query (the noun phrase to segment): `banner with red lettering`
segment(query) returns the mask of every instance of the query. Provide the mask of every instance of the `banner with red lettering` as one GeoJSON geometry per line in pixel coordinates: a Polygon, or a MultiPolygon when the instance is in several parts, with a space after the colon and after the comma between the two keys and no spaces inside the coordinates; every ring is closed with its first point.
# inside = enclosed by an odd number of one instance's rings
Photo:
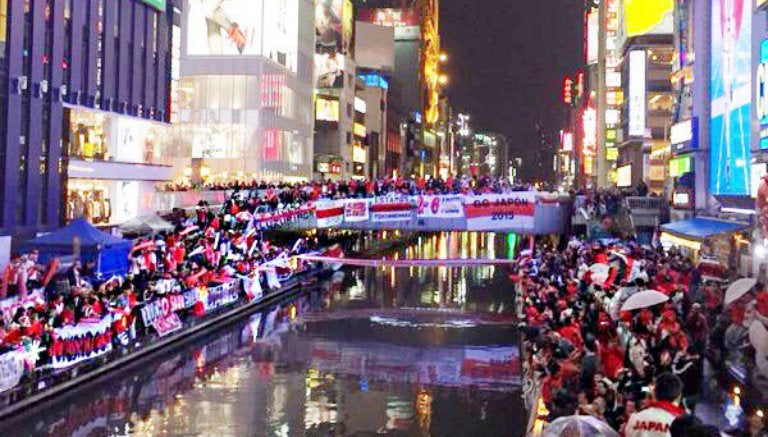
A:
{"type": "Polygon", "coordinates": [[[508,229],[522,232],[533,231],[536,200],[536,192],[514,192],[506,194],[489,194],[474,196],[466,196],[464,204],[464,208],[467,221],[467,230],[474,231],[508,229]]]}
{"type": "Polygon", "coordinates": [[[344,200],[322,200],[315,203],[315,213],[317,221],[316,225],[319,228],[324,228],[337,227],[342,224],[344,219],[345,205],[344,200]]]}
{"type": "Polygon", "coordinates": [[[50,348],[51,359],[51,366],[55,369],[66,368],[83,361],[90,360],[105,354],[112,350],[112,315],[109,315],[97,323],[84,323],[55,329],[53,333],[53,342],[50,348]]]}
{"type": "Polygon", "coordinates": [[[422,195],[414,196],[413,200],[416,206],[416,214],[418,218],[443,218],[447,219],[460,218],[464,218],[464,211],[463,196],[459,195],[422,195]]]}
{"type": "Polygon", "coordinates": [[[174,293],[160,297],[146,304],[140,311],[143,322],[145,326],[154,328],[161,337],[182,328],[182,324],[176,312],[183,310],[188,308],[184,293],[174,293]]]}
{"type": "Polygon", "coordinates": [[[347,199],[345,203],[344,216],[344,222],[361,222],[369,220],[370,213],[369,206],[369,199],[347,199]]]}

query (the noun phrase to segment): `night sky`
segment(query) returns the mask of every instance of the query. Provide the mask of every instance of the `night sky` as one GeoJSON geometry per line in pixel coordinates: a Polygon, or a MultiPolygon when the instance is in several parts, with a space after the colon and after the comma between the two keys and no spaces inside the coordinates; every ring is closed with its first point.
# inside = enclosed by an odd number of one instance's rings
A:
{"type": "Polygon", "coordinates": [[[524,178],[529,180],[551,177],[552,153],[540,158],[534,154],[541,149],[535,127],[538,121],[550,144],[556,139],[555,133],[565,124],[565,110],[559,99],[559,92],[564,74],[580,68],[582,57],[582,0],[440,0],[442,48],[451,55],[447,68],[451,81],[447,91],[452,105],[456,110],[471,113],[471,127],[505,134],[510,144],[510,156],[521,156],[524,161],[524,178]],[[532,162],[540,165],[525,165],[532,162]]]}

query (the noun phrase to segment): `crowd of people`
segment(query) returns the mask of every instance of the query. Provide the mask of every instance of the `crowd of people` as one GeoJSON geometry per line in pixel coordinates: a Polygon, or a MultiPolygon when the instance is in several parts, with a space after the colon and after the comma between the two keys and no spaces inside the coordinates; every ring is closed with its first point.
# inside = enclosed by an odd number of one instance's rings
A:
{"type": "Polygon", "coordinates": [[[525,191],[536,190],[538,186],[531,184],[511,183],[505,178],[483,176],[459,177],[449,175],[445,178],[438,177],[362,179],[313,181],[290,183],[277,183],[253,181],[247,182],[237,181],[226,183],[204,183],[195,185],[187,183],[172,183],[164,185],[163,190],[168,192],[181,191],[207,190],[216,191],[224,190],[243,191],[282,191],[306,193],[314,198],[336,198],[381,196],[391,194],[413,195],[422,194],[468,194],[499,193],[513,191],[525,191]]]}
{"type": "MultiPolygon", "coordinates": [[[[0,353],[17,350],[33,343],[38,344],[41,352],[35,363],[27,363],[33,367],[48,362],[57,351],[57,329],[88,323],[97,323],[111,317],[116,341],[125,339],[118,334],[131,331],[131,335],[151,333],[151,326],[142,326],[138,313],[143,306],[164,296],[181,295],[202,285],[209,288],[230,282],[249,284],[240,290],[240,297],[250,300],[263,290],[278,288],[281,279],[304,267],[288,263],[290,256],[318,248],[318,238],[300,239],[290,244],[278,244],[265,237],[263,230],[268,224],[255,220],[254,215],[261,202],[256,199],[241,199],[231,198],[223,206],[213,207],[203,204],[199,205],[192,216],[182,218],[176,222],[174,231],[136,240],[129,254],[129,268],[125,274],[106,277],[100,275],[96,263],[76,260],[69,266],[60,266],[55,262],[46,267],[38,265],[36,252],[17,257],[6,270],[2,283],[5,290],[14,303],[0,308],[0,353]]],[[[200,300],[181,316],[203,316],[205,302],[200,300]]]]}
{"type": "MultiPolygon", "coordinates": [[[[705,359],[713,349],[748,357],[749,342],[743,333],[749,319],[762,317],[752,303],[768,297],[768,292],[750,293],[725,310],[723,303],[723,283],[703,279],[695,265],[675,251],[666,252],[660,248],[641,247],[631,243],[612,245],[585,242],[574,237],[561,247],[539,247],[535,253],[524,251],[513,273],[517,294],[519,316],[524,320],[525,348],[529,353],[528,365],[548,411],[547,421],[576,414],[593,416],[602,420],[626,437],[690,437],[720,435],[716,428],[702,424],[695,414],[700,395],[706,391],[705,359]],[[658,290],[668,297],[665,302],[629,311],[621,311],[622,305],[629,297],[646,289],[658,290]],[[594,267],[603,264],[607,269],[594,267]]],[[[750,406],[746,412],[747,420],[726,432],[734,436],[767,437],[768,428],[760,410],[750,406]]],[[[723,364],[727,357],[712,359],[715,368],[723,364]]]]}

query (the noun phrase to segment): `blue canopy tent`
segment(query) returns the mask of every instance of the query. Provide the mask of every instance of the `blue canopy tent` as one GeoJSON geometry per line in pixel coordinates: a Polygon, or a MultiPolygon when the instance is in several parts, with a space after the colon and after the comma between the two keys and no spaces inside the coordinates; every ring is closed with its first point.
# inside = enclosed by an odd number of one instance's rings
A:
{"type": "Polygon", "coordinates": [[[96,265],[96,272],[103,277],[114,275],[123,275],[127,273],[129,266],[129,253],[132,246],[132,241],[116,237],[101,231],[89,223],[83,218],[77,218],[67,226],[50,233],[29,241],[25,247],[29,250],[39,250],[39,260],[44,263],[54,258],[79,254],[79,258],[83,262],[94,261],[96,265]]]}

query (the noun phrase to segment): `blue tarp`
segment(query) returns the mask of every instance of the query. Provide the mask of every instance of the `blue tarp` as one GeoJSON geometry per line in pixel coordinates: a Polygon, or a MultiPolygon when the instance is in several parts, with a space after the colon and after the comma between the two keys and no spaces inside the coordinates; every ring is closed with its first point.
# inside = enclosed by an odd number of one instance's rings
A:
{"type": "Polygon", "coordinates": [[[34,239],[27,243],[26,248],[30,250],[39,250],[39,260],[44,263],[57,256],[70,256],[79,253],[81,261],[85,262],[92,261],[96,262],[97,270],[102,276],[123,275],[128,271],[129,263],[128,256],[132,245],[131,241],[110,235],[99,230],[82,218],[78,218],[72,221],[68,226],[34,239]]]}
{"type": "Polygon", "coordinates": [[[740,223],[728,222],[719,220],[702,218],[694,218],[690,219],[678,221],[662,225],[660,230],[690,239],[697,240],[703,240],[711,236],[722,233],[727,233],[745,229],[747,225],[740,223]]]}

